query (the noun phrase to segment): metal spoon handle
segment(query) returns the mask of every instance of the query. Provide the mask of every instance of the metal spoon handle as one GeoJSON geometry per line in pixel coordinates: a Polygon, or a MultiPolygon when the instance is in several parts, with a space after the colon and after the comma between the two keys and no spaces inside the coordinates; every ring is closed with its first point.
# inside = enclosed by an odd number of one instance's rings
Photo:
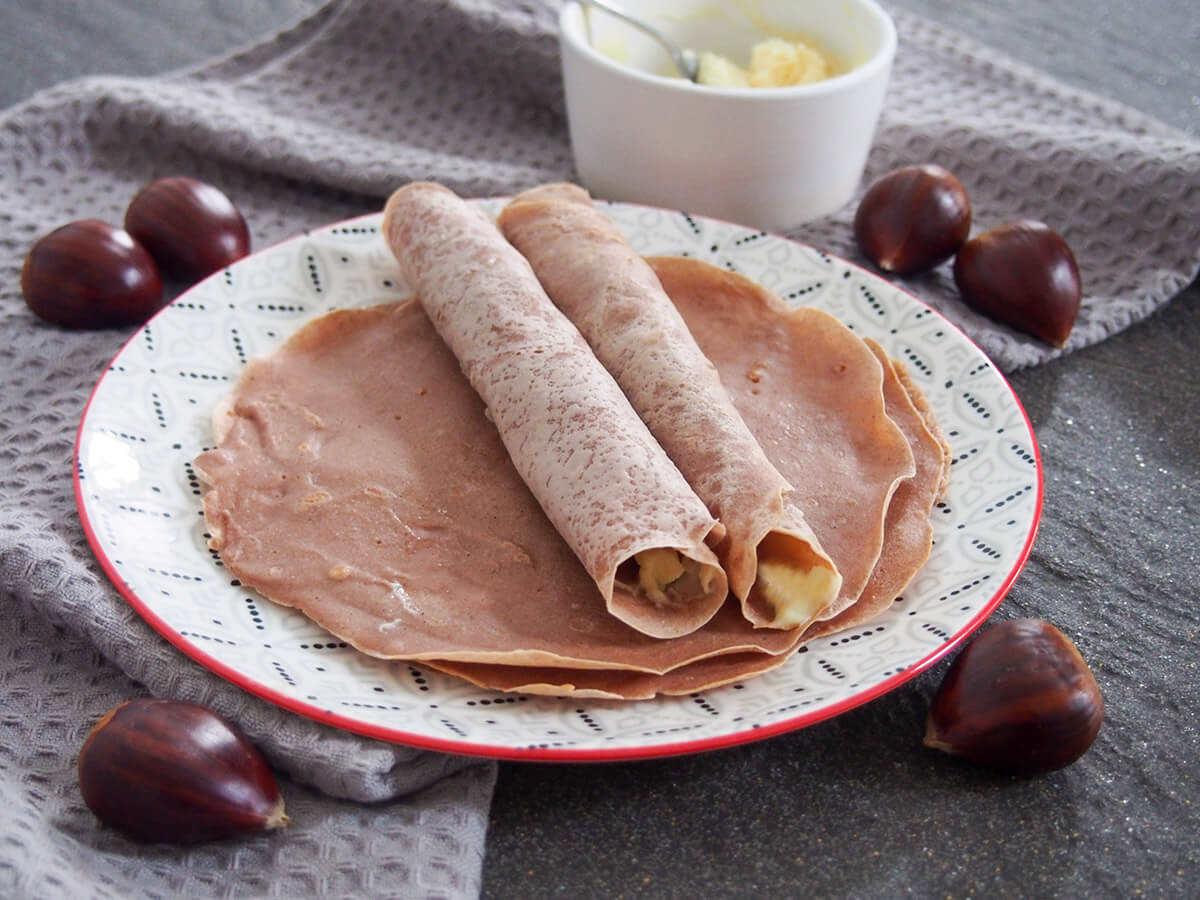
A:
{"type": "Polygon", "coordinates": [[[593,7],[622,20],[641,31],[656,41],[668,52],[680,74],[694,82],[698,76],[698,62],[693,51],[680,48],[651,25],[602,0],[577,0],[582,6],[593,7]]]}

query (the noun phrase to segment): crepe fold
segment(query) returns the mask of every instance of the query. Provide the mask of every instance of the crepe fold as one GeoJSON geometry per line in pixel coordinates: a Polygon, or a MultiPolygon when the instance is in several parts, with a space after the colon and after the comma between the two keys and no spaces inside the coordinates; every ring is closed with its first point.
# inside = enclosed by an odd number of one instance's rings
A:
{"type": "Polygon", "coordinates": [[[550,301],[529,265],[478,209],[440,185],[416,181],[391,195],[384,210],[383,234],[403,274],[487,410],[519,474],[548,517],[592,577],[612,615],[641,632],[662,639],[691,633],[713,617],[729,592],[726,574],[706,541],[719,542],[723,529],[672,462],[578,331],[550,301]]]}
{"type": "MultiPolygon", "coordinates": [[[[913,490],[900,489],[918,473],[917,456],[940,485],[946,460],[938,440],[911,442],[896,420],[907,421],[914,436],[923,428],[913,410],[928,407],[914,384],[901,380],[890,361],[831,314],[809,307],[792,308],[753,280],[691,258],[653,257],[648,260],[706,356],[716,365],[727,391],[771,461],[794,487],[796,501],[843,577],[840,595],[804,637],[830,630],[820,625],[864,601],[874,614],[890,603],[925,561],[929,552],[929,513],[934,498],[926,486],[913,490]]],[[[863,620],[849,615],[837,623],[843,628],[863,620]]]]}
{"type": "Polygon", "coordinates": [[[843,579],[795,501],[796,492],[768,458],[729,397],[712,362],[707,358],[649,264],[631,247],[615,224],[594,205],[588,193],[577,185],[562,183],[541,186],[517,195],[501,212],[496,223],[507,239],[527,258],[548,295],[583,335],[599,360],[612,374],[638,414],[725,530],[725,537],[715,548],[746,618],[758,627],[804,628],[830,609],[839,596],[843,579]]]}

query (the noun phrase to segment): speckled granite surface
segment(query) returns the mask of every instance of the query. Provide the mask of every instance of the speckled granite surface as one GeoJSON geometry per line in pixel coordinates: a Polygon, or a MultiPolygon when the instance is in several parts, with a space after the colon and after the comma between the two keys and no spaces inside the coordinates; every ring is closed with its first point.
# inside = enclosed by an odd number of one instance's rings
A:
{"type": "MultiPolygon", "coordinates": [[[[1200,668],[1195,607],[1200,581],[1197,516],[1200,497],[1200,382],[1194,367],[1200,338],[1200,291],[1195,284],[1158,314],[1103,343],[1012,377],[1039,436],[1046,476],[1045,515],[1030,563],[996,616],[1031,615],[1051,620],[1074,638],[1095,669],[1107,700],[1107,721],[1093,752],[1065,771],[1029,781],[992,776],[920,749],[921,720],[946,663],[877,701],[825,724],[754,745],[688,758],[592,766],[502,765],[491,812],[482,892],[488,897],[1035,896],[1191,897],[1200,878],[1200,798],[1194,766],[1200,755],[1200,668]]],[[[1128,103],[1194,135],[1200,133],[1200,73],[1195,55],[1200,25],[1185,4],[1156,0],[1140,4],[997,1],[986,5],[934,0],[904,0],[896,5],[920,12],[1084,88],[1128,103]]],[[[0,104],[7,106],[43,86],[87,72],[151,73],[206,58],[282,25],[314,4],[293,0],[249,4],[208,0],[203,19],[143,2],[21,2],[0,12],[0,104]]]]}

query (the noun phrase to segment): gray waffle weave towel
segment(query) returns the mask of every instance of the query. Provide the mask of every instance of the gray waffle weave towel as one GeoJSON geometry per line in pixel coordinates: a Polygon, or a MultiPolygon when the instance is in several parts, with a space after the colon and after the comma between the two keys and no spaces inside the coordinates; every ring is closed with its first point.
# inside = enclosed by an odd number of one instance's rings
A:
{"type": "MultiPolygon", "coordinates": [[[[74,510],[71,480],[73,435],[92,386],[129,332],[70,333],[40,323],[27,312],[18,290],[20,264],[35,237],[70,219],[95,216],[118,222],[136,187],[163,174],[188,174],[220,185],[245,212],[259,248],[315,225],[378,209],[391,189],[412,178],[436,179],[465,195],[501,194],[573,175],[560,93],[554,3],[470,0],[348,0],[325,5],[293,29],[226,59],[158,79],[90,78],[51,89],[0,116],[0,362],[6,381],[0,400],[0,581],[8,617],[0,638],[0,796],[5,812],[0,849],[0,894],[13,897],[306,896],[474,897],[478,891],[494,765],[370,742],[302,719],[249,696],[189,661],[141,621],[107,583],[90,555],[74,510]],[[142,692],[201,700],[238,722],[282,773],[294,825],[284,834],[186,851],[140,848],[96,827],[74,784],[74,756],[93,720],[122,699],[142,692]]],[[[1040,217],[1064,233],[1080,259],[1087,299],[1068,351],[1100,340],[1152,312],[1196,276],[1200,253],[1200,143],[1125,108],[1071,90],[915,16],[896,14],[902,46],[867,179],[904,163],[933,160],[957,172],[972,195],[980,228],[1021,216],[1040,217]]],[[[1043,362],[1054,353],[963,308],[944,269],[909,282],[910,288],[963,327],[1006,370],[1043,362]]],[[[850,207],[791,236],[860,262],[849,231],[850,207]]]]}

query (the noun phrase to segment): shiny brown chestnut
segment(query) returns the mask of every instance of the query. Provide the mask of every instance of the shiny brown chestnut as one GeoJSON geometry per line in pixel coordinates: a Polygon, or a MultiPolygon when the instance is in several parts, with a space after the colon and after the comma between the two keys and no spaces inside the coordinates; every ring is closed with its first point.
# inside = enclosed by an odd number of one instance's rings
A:
{"type": "Polygon", "coordinates": [[[1032,335],[1055,347],[1064,346],[1074,325],[1081,305],[1082,289],[1078,266],[1070,247],[1060,235],[1042,222],[1021,220],[996,227],[967,241],[958,252],[953,271],[958,290],[967,305],[989,317],[1032,335]]]}
{"type": "Polygon", "coordinates": [[[135,840],[147,843],[190,844],[276,829],[289,824],[282,797],[272,773],[257,748],[231,724],[201,704],[163,699],[141,698],[122,703],[102,717],[88,735],[78,758],[78,778],[85,803],[101,821],[135,840]]]}
{"type": "Polygon", "coordinates": [[[29,251],[21,270],[21,290],[31,311],[48,322],[74,329],[109,328],[143,323],[163,306],[163,283],[157,266],[147,251],[127,232],[100,219],[83,219],[63,225],[38,239],[29,251]]]}
{"type": "Polygon", "coordinates": [[[902,167],[885,175],[870,186],[857,207],[854,222],[854,233],[858,246],[866,256],[882,270],[904,275],[928,270],[950,258],[968,238],[971,221],[971,205],[963,185],[951,172],[938,165],[928,164],[902,167]]]}
{"type": "Polygon", "coordinates": [[[1069,765],[1085,753],[1099,733],[1104,713],[1103,699],[1095,677],[1074,644],[1062,632],[1045,621],[1026,618],[1002,622],[981,633],[955,658],[932,702],[926,721],[925,745],[1008,773],[1028,775],[1050,772],[1069,765]]]}
{"type": "Polygon", "coordinates": [[[174,176],[157,180],[143,187],[132,199],[126,211],[124,222],[127,231],[143,244],[168,276],[189,282],[198,281],[244,257],[249,253],[251,243],[249,229],[244,217],[227,195],[211,184],[185,176],[174,176]]]}

